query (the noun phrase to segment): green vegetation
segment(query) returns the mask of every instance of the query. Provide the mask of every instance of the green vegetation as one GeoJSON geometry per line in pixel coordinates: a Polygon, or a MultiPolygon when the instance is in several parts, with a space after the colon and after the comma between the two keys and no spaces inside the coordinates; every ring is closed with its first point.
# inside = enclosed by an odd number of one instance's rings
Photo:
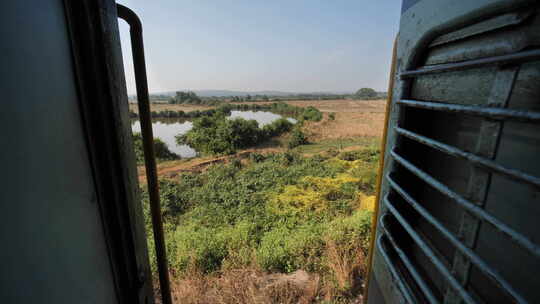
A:
{"type": "Polygon", "coordinates": [[[362,99],[376,99],[378,96],[378,94],[374,89],[370,88],[362,88],[358,90],[355,95],[359,98],[362,99]]]}
{"type": "MultiPolygon", "coordinates": [[[[330,158],[319,155],[305,157],[291,152],[274,154],[252,154],[249,159],[232,161],[228,164],[216,165],[201,173],[185,173],[173,180],[160,180],[160,193],[166,233],[166,242],[171,271],[176,278],[190,278],[195,272],[207,277],[217,273],[224,275],[230,270],[255,268],[270,272],[288,273],[301,269],[320,276],[323,287],[320,292],[342,302],[354,298],[362,281],[363,258],[367,252],[374,192],[371,179],[378,157],[378,151],[367,148],[359,151],[349,152],[330,158]]],[[[149,213],[147,192],[143,190],[143,203],[145,214],[149,213]]],[[[148,235],[151,228],[150,217],[146,216],[148,235]]],[[[215,123],[206,119],[198,123],[215,123]]],[[[243,121],[241,127],[250,123],[243,121]]]]}
{"type": "Polygon", "coordinates": [[[288,148],[291,149],[308,143],[307,139],[305,135],[299,126],[296,126],[293,130],[290,135],[290,137],[287,143],[288,148]]]}
{"type": "MultiPolygon", "coordinates": [[[[322,100],[338,100],[371,99],[386,98],[387,92],[376,92],[369,88],[363,88],[352,94],[322,93],[302,93],[280,94],[273,95],[269,94],[255,94],[253,95],[247,94],[243,96],[198,96],[195,92],[189,91],[178,91],[175,96],[171,97],[163,94],[151,94],[150,97],[151,102],[178,104],[204,105],[217,106],[224,104],[246,102],[267,102],[272,101],[276,102],[289,101],[322,100]]],[[[136,101],[136,96],[130,96],[129,101],[136,101]]]]}
{"type": "MultiPolygon", "coordinates": [[[[172,160],[180,158],[180,157],[169,150],[166,143],[164,143],[160,138],[154,138],[154,150],[155,156],[158,161],[167,160],[172,160]]],[[[137,164],[144,164],[144,153],[142,137],[141,133],[133,133],[133,141],[136,158],[137,164]]]]}
{"type": "Polygon", "coordinates": [[[241,118],[231,119],[227,119],[226,112],[218,111],[213,115],[198,118],[193,121],[193,128],[185,134],[176,137],[178,144],[186,144],[203,153],[216,155],[229,154],[233,154],[239,149],[253,146],[272,137],[280,135],[290,130],[293,124],[284,118],[279,119],[260,128],[255,120],[246,120],[241,118]]]}
{"type": "Polygon", "coordinates": [[[186,92],[178,91],[180,92],[176,92],[176,96],[171,98],[169,101],[170,104],[201,104],[202,102],[201,98],[191,91],[186,92]]]}
{"type": "Polygon", "coordinates": [[[335,112],[331,112],[331,114],[330,112],[328,116],[329,120],[333,121],[334,119],[335,121],[335,112]]]}
{"type": "MultiPolygon", "coordinates": [[[[311,107],[304,108],[290,105],[282,102],[276,102],[278,103],[266,104],[223,104],[215,109],[190,111],[191,112],[165,110],[159,112],[151,111],[151,118],[178,118],[191,119],[206,116],[211,116],[218,112],[222,112],[228,114],[233,110],[248,111],[267,111],[285,116],[293,117],[300,120],[305,120],[320,121],[322,118],[322,114],[318,109],[311,107]]],[[[138,114],[132,111],[130,113],[130,118],[134,119],[138,118],[138,114]]]]}
{"type": "Polygon", "coordinates": [[[310,107],[305,108],[301,115],[301,119],[311,121],[319,121],[321,120],[323,116],[321,112],[316,108],[312,106],[308,106],[310,107]]]}
{"type": "Polygon", "coordinates": [[[330,156],[337,156],[340,152],[340,150],[345,149],[356,146],[363,146],[370,147],[370,149],[376,149],[376,147],[379,147],[380,143],[379,139],[374,138],[370,137],[360,137],[356,138],[334,139],[327,139],[311,143],[307,145],[302,145],[294,149],[294,151],[299,153],[306,154],[314,154],[323,153],[330,156]]]}

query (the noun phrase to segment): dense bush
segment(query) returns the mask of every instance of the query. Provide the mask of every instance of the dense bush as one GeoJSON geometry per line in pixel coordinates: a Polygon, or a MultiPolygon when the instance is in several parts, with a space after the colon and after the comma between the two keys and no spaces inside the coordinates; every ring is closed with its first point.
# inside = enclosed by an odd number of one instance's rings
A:
{"type": "MultiPolygon", "coordinates": [[[[162,141],[162,140],[158,138],[154,138],[154,151],[156,159],[161,160],[169,160],[178,159],[179,156],[169,150],[167,144],[162,141]]],[[[136,159],[138,164],[144,164],[144,153],[142,137],[141,133],[133,133],[133,141],[136,159]]]]}
{"type": "Polygon", "coordinates": [[[315,121],[320,121],[322,118],[322,113],[316,108],[312,106],[306,107],[302,114],[301,118],[304,120],[315,121]]]}
{"type": "Polygon", "coordinates": [[[239,149],[253,146],[271,137],[279,135],[290,130],[293,124],[285,119],[279,119],[265,126],[261,129],[255,120],[246,120],[241,118],[229,119],[225,116],[225,112],[217,112],[211,116],[205,116],[194,120],[192,129],[185,134],[177,136],[177,142],[180,144],[186,144],[194,148],[200,152],[210,154],[230,154],[234,153],[239,149]]]}
{"type": "Polygon", "coordinates": [[[350,161],[359,160],[363,160],[369,162],[374,163],[378,162],[380,154],[380,152],[377,148],[373,147],[369,147],[361,150],[341,152],[338,156],[339,159],[344,160],[350,161]]]}
{"type": "MultiPolygon", "coordinates": [[[[333,275],[327,250],[329,245],[336,246],[338,250],[360,250],[359,255],[366,251],[369,234],[371,212],[362,208],[362,200],[368,197],[360,190],[366,187],[362,178],[355,173],[359,166],[370,165],[371,160],[346,161],[334,158],[322,161],[317,157],[306,158],[294,153],[283,153],[261,156],[254,156],[252,161],[244,165],[216,165],[201,173],[184,174],[173,181],[160,181],[162,209],[165,223],[167,248],[172,271],[178,276],[194,268],[204,273],[210,273],[225,269],[237,269],[255,264],[268,271],[290,272],[302,269],[330,277],[333,275]]],[[[143,191],[144,212],[149,213],[147,193],[143,191]]],[[[150,223],[148,219],[147,226],[150,230],[150,223]]]]}
{"type": "Polygon", "coordinates": [[[290,137],[287,143],[288,148],[291,149],[296,147],[308,143],[307,139],[305,135],[302,131],[300,127],[296,126],[293,130],[290,135],[290,137]]]}
{"type": "Polygon", "coordinates": [[[284,118],[281,118],[269,124],[264,125],[262,128],[262,136],[266,138],[275,137],[273,136],[278,136],[291,130],[291,129],[293,125],[290,121],[284,118]]]}
{"type": "Polygon", "coordinates": [[[338,155],[339,160],[351,161],[357,164],[354,168],[350,171],[353,176],[360,178],[361,184],[361,190],[367,194],[371,195],[375,193],[375,189],[377,174],[378,163],[380,155],[380,153],[378,149],[374,147],[369,147],[361,150],[344,152],[343,152],[338,155]]]}
{"type": "Polygon", "coordinates": [[[331,121],[335,120],[335,112],[330,112],[328,116],[329,120],[333,120],[331,121]]]}
{"type": "Polygon", "coordinates": [[[190,91],[186,92],[181,91],[177,92],[176,91],[176,96],[170,99],[168,103],[175,104],[201,104],[202,102],[201,98],[194,93],[194,92],[190,91]]]}

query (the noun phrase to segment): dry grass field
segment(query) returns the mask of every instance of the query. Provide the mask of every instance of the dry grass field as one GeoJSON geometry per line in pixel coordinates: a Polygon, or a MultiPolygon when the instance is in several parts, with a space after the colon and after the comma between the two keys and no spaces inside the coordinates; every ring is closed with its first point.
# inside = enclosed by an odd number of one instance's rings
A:
{"type": "Polygon", "coordinates": [[[384,117],[386,101],[382,100],[314,100],[312,101],[290,101],[289,104],[304,107],[311,106],[315,107],[324,113],[324,119],[319,122],[307,122],[305,126],[309,134],[310,140],[316,142],[321,140],[363,137],[381,137],[383,131],[384,117]],[[335,119],[330,121],[329,116],[331,112],[335,113],[335,119]]]}

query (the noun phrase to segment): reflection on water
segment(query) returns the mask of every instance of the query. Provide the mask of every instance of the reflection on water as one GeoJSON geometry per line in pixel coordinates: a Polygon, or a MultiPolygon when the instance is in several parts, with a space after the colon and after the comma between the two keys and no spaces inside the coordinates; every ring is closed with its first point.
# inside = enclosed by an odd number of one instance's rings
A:
{"type": "MultiPolygon", "coordinates": [[[[154,118],[152,123],[154,137],[159,138],[164,142],[165,142],[171,151],[183,158],[188,158],[197,156],[197,151],[187,145],[179,145],[176,143],[175,136],[184,134],[192,128],[192,124],[190,121],[183,119],[173,119],[169,118],[165,119],[158,119],[154,118]]],[[[231,111],[230,119],[243,118],[247,120],[256,120],[261,127],[274,121],[282,117],[281,115],[263,111],[231,111]]],[[[132,132],[141,132],[140,123],[137,119],[132,122],[132,132]]],[[[293,123],[297,122],[295,119],[291,118],[286,118],[293,123]]]]}
{"type": "MultiPolygon", "coordinates": [[[[282,118],[282,116],[274,113],[263,111],[231,111],[230,119],[238,118],[242,118],[248,120],[256,120],[261,128],[264,125],[271,123],[276,120],[282,118]]],[[[294,118],[287,118],[290,122],[295,123],[297,122],[294,118]]]]}
{"type": "MultiPolygon", "coordinates": [[[[159,121],[155,120],[152,124],[153,134],[155,138],[159,138],[166,143],[169,149],[174,153],[178,155],[183,158],[195,157],[197,153],[194,149],[187,145],[179,145],[176,143],[175,136],[186,133],[188,131],[192,128],[192,123],[189,121],[181,121],[177,120],[174,122],[170,118],[165,121],[159,121]]],[[[132,132],[141,132],[140,122],[137,120],[132,123],[132,132]]]]}

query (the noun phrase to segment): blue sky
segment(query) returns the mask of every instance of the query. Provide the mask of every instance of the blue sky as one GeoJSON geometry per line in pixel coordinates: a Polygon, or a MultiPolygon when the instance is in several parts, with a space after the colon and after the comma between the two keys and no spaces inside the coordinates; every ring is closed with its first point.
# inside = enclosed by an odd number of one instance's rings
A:
{"type": "MultiPolygon", "coordinates": [[[[253,91],[274,90],[297,92],[342,91],[354,91],[361,87],[371,87],[377,90],[386,90],[393,39],[397,33],[401,0],[337,0],[333,1],[303,0],[242,1],[238,0],[189,1],[171,0],[119,0],[118,2],[131,8],[139,15],[143,23],[149,86],[151,92],[172,91],[182,89],[223,89],[253,91]]],[[[129,93],[135,92],[128,36],[128,26],[120,21],[121,39],[129,93]]]]}

